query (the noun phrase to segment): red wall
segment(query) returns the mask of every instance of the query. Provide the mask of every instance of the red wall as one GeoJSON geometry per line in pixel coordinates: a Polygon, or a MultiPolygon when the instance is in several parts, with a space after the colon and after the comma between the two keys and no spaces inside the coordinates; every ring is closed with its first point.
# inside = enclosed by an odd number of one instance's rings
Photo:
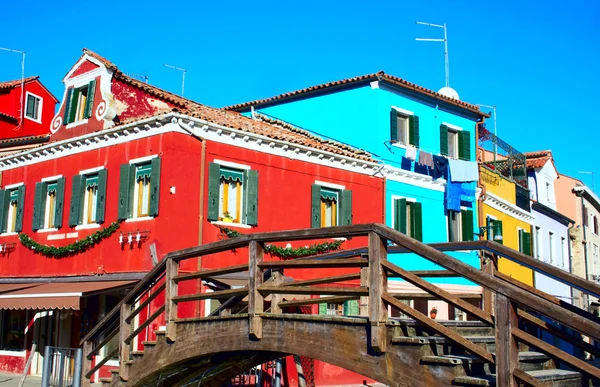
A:
{"type": "MultiPolygon", "coordinates": [[[[54,115],[54,111],[57,103],[49,92],[37,80],[25,83],[24,104],[26,101],[26,92],[28,91],[38,96],[43,98],[41,124],[26,118],[23,120],[23,124],[20,128],[18,123],[8,122],[0,119],[0,139],[50,134],[50,124],[54,115]]],[[[4,113],[16,118],[19,118],[21,91],[20,85],[3,94],[0,94],[0,112],[4,113]]]]}

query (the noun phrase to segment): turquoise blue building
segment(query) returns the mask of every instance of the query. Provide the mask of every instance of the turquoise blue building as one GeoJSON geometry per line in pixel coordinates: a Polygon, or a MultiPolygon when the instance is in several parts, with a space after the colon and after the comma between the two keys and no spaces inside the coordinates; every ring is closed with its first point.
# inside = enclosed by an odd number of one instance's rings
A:
{"type": "MultiPolygon", "coordinates": [[[[461,202],[461,212],[446,211],[445,200],[446,178],[433,179],[433,169],[404,157],[408,151],[420,157],[421,152],[476,162],[476,142],[477,125],[487,117],[478,107],[426,89],[393,76],[381,72],[319,85],[269,98],[231,106],[224,108],[263,119],[277,119],[367,151],[384,164],[378,174],[386,179],[386,224],[426,243],[473,240],[477,232],[477,201],[461,202]]],[[[389,257],[393,262],[411,270],[427,270],[436,269],[434,264],[413,255],[403,254],[389,257]]],[[[431,281],[445,285],[449,290],[464,293],[471,284],[457,278],[438,278],[431,281]]],[[[476,267],[480,265],[479,259],[475,253],[453,253],[458,259],[476,267]]]]}

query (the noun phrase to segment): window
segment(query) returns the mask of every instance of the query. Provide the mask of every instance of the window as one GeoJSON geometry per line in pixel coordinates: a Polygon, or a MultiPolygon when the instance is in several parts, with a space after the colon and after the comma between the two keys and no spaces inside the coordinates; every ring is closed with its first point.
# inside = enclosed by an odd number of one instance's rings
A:
{"type": "Polygon", "coordinates": [[[213,162],[209,164],[208,211],[208,220],[251,225],[257,225],[258,209],[258,172],[254,170],[240,168],[230,167],[213,162]]]}
{"type": "Polygon", "coordinates": [[[105,205],[107,170],[102,168],[96,171],[87,173],[81,173],[73,177],[71,203],[69,221],[69,226],[87,225],[100,224],[104,222],[105,205]]]}
{"type": "Polygon", "coordinates": [[[63,123],[66,125],[70,123],[82,121],[92,116],[92,114],[96,82],[94,79],[88,84],[80,87],[68,89],[67,93],[66,104],[64,112],[63,123]]]}
{"type": "Polygon", "coordinates": [[[549,235],[549,263],[552,264],[554,263],[554,254],[555,256],[554,247],[554,233],[550,232],[549,231],[548,237],[549,235]]]}
{"type": "Polygon", "coordinates": [[[34,203],[32,227],[33,231],[44,229],[60,228],[62,224],[65,179],[61,177],[55,180],[45,181],[36,183],[34,203]]]}
{"type": "Polygon", "coordinates": [[[352,224],[352,191],[343,189],[331,188],[327,186],[322,186],[318,184],[312,184],[312,208],[311,225],[313,228],[343,225],[348,225],[352,224]]]}
{"type": "Polygon", "coordinates": [[[561,259],[558,263],[559,266],[564,268],[565,267],[566,257],[568,252],[567,251],[566,237],[561,237],[561,259]]]}
{"type": "Polygon", "coordinates": [[[474,233],[473,210],[464,209],[459,212],[449,210],[447,214],[448,224],[448,238],[449,242],[470,241],[474,240],[474,233]]]}
{"type": "Polygon", "coordinates": [[[535,228],[535,235],[534,239],[535,249],[535,256],[538,260],[541,259],[541,238],[541,228],[537,226],[535,228]]]}
{"type": "Polygon", "coordinates": [[[597,235],[598,235],[598,220],[597,216],[594,215],[592,216],[593,220],[593,224],[592,222],[593,228],[593,233],[597,235]]]}
{"type": "Polygon", "coordinates": [[[532,256],[531,255],[531,233],[527,232],[523,229],[519,229],[518,231],[519,243],[519,251],[523,253],[524,254],[532,256]]]}
{"type": "Polygon", "coordinates": [[[0,350],[21,351],[25,351],[25,331],[27,324],[27,311],[23,310],[0,310],[0,350]]]}
{"type": "Polygon", "coordinates": [[[25,186],[21,184],[17,187],[1,190],[0,191],[0,213],[1,215],[0,222],[2,233],[7,233],[22,232],[22,220],[24,205],[25,186]]]}
{"type": "Polygon", "coordinates": [[[392,142],[398,142],[404,144],[409,144],[418,147],[419,145],[419,117],[408,113],[401,112],[394,108],[391,109],[390,124],[390,138],[392,142]]]}
{"type": "Polygon", "coordinates": [[[27,92],[26,101],[25,113],[25,117],[26,117],[34,121],[41,122],[41,114],[42,98],[38,96],[31,93],[27,92]]]}
{"type": "Polygon", "coordinates": [[[445,124],[441,124],[440,127],[440,154],[454,159],[469,160],[471,159],[471,152],[470,148],[471,140],[469,131],[460,130],[452,128],[445,124]]]}
{"type": "Polygon", "coordinates": [[[132,162],[121,165],[118,215],[118,219],[154,217],[158,215],[159,197],[160,178],[161,158],[155,157],[149,160],[138,162],[132,162]]]}
{"type": "Polygon", "coordinates": [[[350,300],[342,303],[323,303],[319,304],[319,315],[352,316],[360,316],[359,305],[358,300],[350,300]]]}
{"type": "Polygon", "coordinates": [[[394,199],[394,206],[393,221],[394,229],[420,241],[423,241],[422,230],[422,204],[414,201],[407,201],[407,199],[402,198],[400,199],[394,199]]]}

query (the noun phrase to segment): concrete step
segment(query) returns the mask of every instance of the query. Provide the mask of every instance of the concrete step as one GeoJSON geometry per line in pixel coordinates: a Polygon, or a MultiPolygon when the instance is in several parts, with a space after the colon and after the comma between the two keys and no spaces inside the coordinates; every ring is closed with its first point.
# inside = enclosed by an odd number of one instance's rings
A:
{"type": "MultiPolygon", "coordinates": [[[[462,365],[468,370],[470,374],[480,372],[487,374],[490,374],[494,372],[494,368],[492,368],[481,359],[474,355],[470,354],[463,354],[461,355],[424,356],[423,355],[421,362],[425,364],[442,364],[452,366],[462,365]]],[[[538,371],[545,370],[553,366],[550,358],[542,353],[529,351],[528,352],[519,352],[519,368],[525,371],[538,371]]]]}
{"type": "MultiPolygon", "coordinates": [[[[435,320],[439,323],[450,329],[458,332],[463,336],[493,336],[495,333],[493,327],[489,327],[488,325],[478,321],[437,320],[435,320]]],[[[414,320],[410,319],[390,318],[387,323],[395,330],[395,336],[432,336],[436,333],[432,331],[429,328],[414,320]]]]}
{"type": "MultiPolygon", "coordinates": [[[[407,345],[428,345],[431,347],[432,355],[439,355],[460,354],[465,353],[463,349],[444,337],[438,336],[414,336],[410,337],[402,336],[392,338],[392,344],[407,345]]],[[[467,339],[491,352],[495,351],[495,336],[463,336],[467,339]]]]}
{"type": "MultiPolygon", "coordinates": [[[[582,387],[582,379],[580,374],[576,372],[558,369],[549,370],[527,371],[528,374],[541,381],[546,382],[553,387],[582,387]]],[[[453,384],[460,386],[485,386],[496,387],[496,382],[495,375],[483,375],[481,376],[460,376],[454,379],[453,384]]]]}

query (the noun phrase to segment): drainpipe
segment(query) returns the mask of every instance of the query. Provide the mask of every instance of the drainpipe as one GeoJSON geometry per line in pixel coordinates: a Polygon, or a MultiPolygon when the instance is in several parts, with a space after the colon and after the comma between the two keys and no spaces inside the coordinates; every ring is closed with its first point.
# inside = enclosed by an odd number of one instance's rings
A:
{"type": "MultiPolygon", "coordinates": [[[[568,247],[569,269],[569,273],[573,273],[572,251],[571,246],[571,233],[572,229],[576,226],[574,221],[571,226],[568,227],[567,235],[568,247]]],[[[571,287],[570,290],[571,296],[571,300],[575,300],[575,296],[573,287],[571,287]]],[[[571,223],[570,221],[569,224],[571,223]]]]}
{"type": "MultiPolygon", "coordinates": [[[[485,219],[483,209],[483,203],[485,199],[486,195],[486,186],[482,184],[481,175],[480,178],[477,182],[477,186],[481,191],[480,195],[478,199],[478,232],[479,230],[479,225],[484,225],[485,219]]],[[[485,117],[482,117],[481,121],[477,123],[475,128],[476,152],[475,158],[478,163],[477,157],[478,159],[477,151],[478,153],[479,148],[477,144],[478,139],[479,127],[485,123],[485,117]]],[[[489,228],[487,232],[489,235],[489,228]]]]}
{"type": "MultiPolygon", "coordinates": [[[[589,279],[588,268],[588,260],[587,243],[585,225],[585,219],[583,219],[584,213],[583,209],[584,207],[584,200],[583,196],[581,196],[582,216],[582,220],[581,224],[582,224],[583,237],[582,244],[584,248],[584,261],[585,275],[585,279],[588,280],[589,279]]],[[[585,310],[589,310],[589,297],[586,293],[584,296],[585,300],[585,306],[586,304],[585,310]]]]}

